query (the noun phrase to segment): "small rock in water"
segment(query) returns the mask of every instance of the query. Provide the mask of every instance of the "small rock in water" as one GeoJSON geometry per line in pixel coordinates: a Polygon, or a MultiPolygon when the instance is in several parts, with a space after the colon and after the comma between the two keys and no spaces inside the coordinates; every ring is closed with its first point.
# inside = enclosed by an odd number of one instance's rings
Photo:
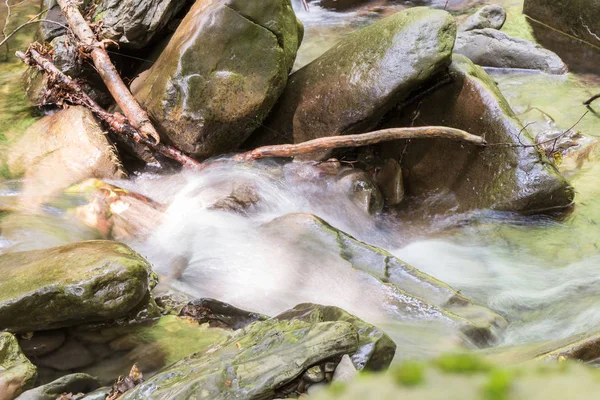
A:
{"type": "Polygon", "coordinates": [[[358,373],[349,355],[344,355],[341,360],[334,372],[332,382],[337,382],[348,383],[355,379],[358,373]]]}
{"type": "Polygon", "coordinates": [[[489,5],[483,7],[464,21],[459,27],[459,31],[468,31],[476,29],[490,28],[500,30],[505,23],[507,16],[505,9],[498,5],[489,5]]]}
{"type": "Polygon", "coordinates": [[[308,387],[307,392],[308,395],[310,396],[315,394],[327,388],[328,386],[328,384],[324,382],[320,382],[322,383],[317,383],[312,385],[308,387]]]}
{"type": "Polygon", "coordinates": [[[385,160],[379,171],[375,174],[375,180],[383,195],[386,205],[390,206],[394,206],[401,203],[405,193],[401,166],[397,160],[389,158],[385,160]]]}
{"type": "Polygon", "coordinates": [[[24,353],[27,357],[38,357],[43,356],[59,348],[65,342],[65,334],[63,330],[54,330],[52,331],[44,331],[36,332],[30,337],[23,335],[19,336],[19,343],[24,353]]]}
{"type": "Polygon", "coordinates": [[[326,373],[329,373],[334,372],[337,366],[338,365],[334,362],[327,362],[326,364],[325,362],[324,369],[326,373]]]}
{"type": "Polygon", "coordinates": [[[314,366],[310,368],[303,374],[304,381],[305,380],[311,383],[317,383],[321,382],[326,379],[325,378],[325,374],[323,370],[320,366],[314,366]]]}
{"type": "Polygon", "coordinates": [[[43,357],[35,359],[35,364],[38,366],[50,368],[60,371],[66,371],[78,369],[92,364],[95,360],[94,355],[84,346],[75,339],[69,339],[65,344],[55,351],[43,357]]]}

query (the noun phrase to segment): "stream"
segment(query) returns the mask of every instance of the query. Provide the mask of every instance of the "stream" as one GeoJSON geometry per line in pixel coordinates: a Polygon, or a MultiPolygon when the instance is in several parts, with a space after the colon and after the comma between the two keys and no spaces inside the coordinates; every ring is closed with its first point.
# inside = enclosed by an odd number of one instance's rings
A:
{"type": "MultiPolygon", "coordinates": [[[[482,210],[468,214],[443,216],[369,215],[361,206],[349,198],[333,182],[319,176],[314,165],[298,163],[282,168],[273,162],[261,162],[252,167],[221,161],[200,172],[165,176],[152,171],[140,173],[125,182],[111,182],[169,205],[168,218],[148,239],[127,243],[151,262],[161,276],[170,276],[176,256],[184,254],[190,264],[178,280],[169,280],[170,285],[195,297],[212,297],[246,309],[272,315],[305,301],[339,306],[386,330],[398,345],[397,359],[409,357],[427,357],[460,348],[461,344],[444,326],[425,321],[399,321],[394,311],[381,306],[390,294],[376,291],[328,248],[306,250],[292,242],[287,246],[267,241],[259,234],[259,226],[288,213],[311,213],[362,241],[383,248],[422,271],[446,283],[478,303],[504,316],[510,325],[500,335],[498,346],[527,345],[600,330],[600,298],[597,287],[600,283],[600,186],[596,183],[600,172],[600,157],[592,157],[581,165],[567,155],[559,166],[577,191],[575,206],[567,214],[528,216],[482,210]],[[230,193],[234,182],[252,182],[261,200],[244,216],[207,209],[212,200],[230,193]]],[[[600,90],[600,76],[592,73],[598,54],[571,61],[568,45],[562,47],[563,52],[553,48],[573,70],[566,77],[521,71],[488,70],[524,124],[529,124],[534,134],[558,134],[573,125],[585,111],[582,102],[600,90]]],[[[334,12],[312,5],[308,12],[295,0],[295,8],[307,31],[294,68],[302,68],[347,34],[398,10],[422,4],[443,8],[446,0],[378,2],[359,11],[334,12]]],[[[513,0],[485,2],[449,1],[448,10],[459,18],[476,5],[487,3],[501,4],[508,10],[508,21],[503,30],[512,35],[536,41],[538,37],[520,11],[523,1],[513,0]]],[[[54,227],[59,234],[81,239],[79,228],[70,222],[63,208],[68,199],[57,199],[45,211],[56,223],[54,227]]],[[[23,225],[18,241],[0,238],[3,251],[46,247],[45,239],[23,225]]],[[[576,127],[587,143],[595,142],[600,134],[600,117],[589,112],[576,127]]],[[[5,182],[0,193],[3,203],[19,195],[19,182],[5,182]]],[[[580,54],[574,45],[571,54],[580,54]]]]}

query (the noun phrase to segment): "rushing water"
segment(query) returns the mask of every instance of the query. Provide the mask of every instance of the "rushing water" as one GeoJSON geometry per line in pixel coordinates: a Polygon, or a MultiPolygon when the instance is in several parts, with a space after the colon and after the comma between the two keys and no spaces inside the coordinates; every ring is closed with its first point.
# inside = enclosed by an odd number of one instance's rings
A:
{"type": "MultiPolygon", "coordinates": [[[[396,295],[353,270],[327,248],[308,248],[297,242],[286,243],[266,237],[259,226],[283,215],[300,212],[318,215],[334,226],[366,242],[380,246],[506,317],[510,324],[501,337],[501,344],[510,345],[558,339],[580,333],[600,330],[600,299],[597,282],[600,265],[600,188],[597,184],[600,162],[593,157],[580,168],[573,168],[573,160],[565,159],[563,167],[577,191],[576,206],[569,215],[532,217],[482,211],[451,218],[435,218],[417,222],[385,215],[372,217],[330,178],[323,177],[313,165],[295,164],[282,167],[272,162],[265,162],[251,168],[246,165],[219,163],[199,173],[183,173],[167,177],[147,172],[120,184],[169,205],[165,220],[148,239],[130,243],[151,261],[159,273],[166,277],[173,275],[173,268],[183,257],[189,265],[179,279],[170,278],[169,285],[199,297],[213,297],[252,310],[272,314],[306,301],[337,305],[386,328],[398,343],[404,356],[423,356],[455,348],[458,343],[442,326],[429,322],[399,322],[395,311],[384,306],[396,295]],[[249,183],[257,189],[260,201],[243,216],[207,208],[215,199],[229,194],[234,185],[249,183]]],[[[516,112],[536,133],[559,132],[571,126],[584,112],[580,102],[600,90],[598,77],[584,70],[562,77],[519,71],[490,71],[516,112]]],[[[372,6],[361,11],[331,12],[312,5],[310,12],[303,11],[299,1],[294,5],[306,26],[306,35],[296,65],[296,69],[314,59],[348,33],[399,9],[424,4],[442,8],[446,2],[440,1],[374,1],[372,6]]],[[[505,31],[531,40],[535,34],[520,13],[521,2],[517,0],[494,1],[508,7],[509,19],[505,31]]],[[[30,227],[23,226],[17,239],[2,238],[5,250],[52,245],[30,227]]],[[[67,218],[58,206],[47,209],[59,231],[70,231],[67,240],[89,237],[86,231],[67,224],[67,218]]],[[[576,128],[591,141],[600,134],[600,118],[589,113],[576,128]]],[[[449,1],[448,8],[459,18],[464,9],[483,1],[449,1]]],[[[13,199],[17,193],[12,185],[5,184],[3,199],[13,199]]]]}

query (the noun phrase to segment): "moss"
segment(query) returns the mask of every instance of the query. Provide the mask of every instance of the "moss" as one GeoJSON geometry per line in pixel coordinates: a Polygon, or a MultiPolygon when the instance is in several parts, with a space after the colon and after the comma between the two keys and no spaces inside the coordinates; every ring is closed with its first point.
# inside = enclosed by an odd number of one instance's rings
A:
{"type": "Polygon", "coordinates": [[[484,385],[483,390],[483,395],[484,399],[489,400],[504,400],[508,399],[509,394],[511,385],[513,381],[513,373],[506,370],[502,370],[498,369],[490,372],[489,378],[488,382],[484,385]]]}
{"type": "Polygon", "coordinates": [[[470,374],[481,372],[486,372],[490,370],[490,365],[482,359],[472,354],[450,354],[442,356],[435,361],[435,365],[442,371],[447,373],[470,374]]]}
{"type": "Polygon", "coordinates": [[[424,382],[425,376],[425,367],[423,364],[416,362],[406,362],[395,368],[391,372],[395,382],[403,386],[416,386],[424,382]]]}

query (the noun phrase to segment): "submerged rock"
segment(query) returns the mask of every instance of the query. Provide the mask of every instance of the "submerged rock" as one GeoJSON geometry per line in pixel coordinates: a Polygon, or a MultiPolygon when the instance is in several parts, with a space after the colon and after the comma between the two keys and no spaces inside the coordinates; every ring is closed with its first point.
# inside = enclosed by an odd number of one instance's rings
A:
{"type": "Polygon", "coordinates": [[[146,399],[159,400],[209,399],[213,400],[237,398],[242,399],[265,399],[274,397],[277,390],[299,377],[310,367],[326,360],[356,351],[358,345],[357,332],[351,324],[343,322],[328,322],[312,324],[301,321],[283,321],[269,320],[254,323],[243,329],[237,331],[228,339],[214,346],[208,350],[186,358],[166,369],[123,396],[122,400],[146,399]]]}
{"type": "Polygon", "coordinates": [[[87,393],[96,390],[100,385],[96,378],[86,374],[77,373],[64,376],[52,382],[27,391],[20,395],[16,400],[52,400],[61,399],[61,395],[67,393],[77,394],[82,393],[87,393]]]}
{"type": "Polygon", "coordinates": [[[402,160],[402,166],[406,171],[406,194],[413,198],[415,206],[427,206],[427,213],[459,212],[483,208],[519,212],[534,212],[567,207],[573,202],[574,191],[549,160],[532,146],[532,140],[489,75],[462,55],[456,55],[450,70],[451,84],[443,86],[415,103],[397,112],[385,123],[384,127],[407,126],[412,121],[415,114],[419,113],[418,125],[441,125],[462,129],[477,135],[484,135],[489,145],[486,149],[442,140],[412,141],[407,144],[401,140],[395,145],[381,146],[383,156],[402,160]],[[426,199],[441,199],[432,203],[426,199]],[[520,147],[521,143],[531,147],[520,147]]]}
{"type": "Polygon", "coordinates": [[[487,67],[504,68],[512,68],[538,70],[553,74],[563,74],[568,71],[568,67],[555,53],[527,40],[512,37],[503,32],[489,28],[461,32],[456,39],[455,53],[464,55],[476,64],[487,67]]]}
{"type": "Polygon", "coordinates": [[[465,20],[458,28],[459,32],[472,31],[470,30],[490,28],[500,30],[505,23],[507,16],[505,9],[498,5],[489,5],[481,8],[476,12],[465,20]]]}
{"type": "Polygon", "coordinates": [[[340,11],[340,10],[344,10],[360,6],[366,4],[372,0],[322,0],[314,1],[312,2],[317,4],[321,7],[328,9],[340,11]]]}
{"type": "Polygon", "coordinates": [[[553,28],[588,42],[596,46],[600,46],[600,0],[571,0],[567,1],[545,0],[525,0],[523,10],[526,15],[553,28]]]}
{"type": "Polygon", "coordinates": [[[207,323],[212,327],[216,327],[236,330],[244,328],[253,322],[266,320],[268,317],[264,315],[240,309],[229,304],[213,299],[204,298],[191,301],[181,309],[180,316],[192,318],[199,323],[207,323]]]}
{"type": "Polygon", "coordinates": [[[95,21],[102,21],[101,32],[103,37],[114,41],[124,48],[139,49],[149,44],[166,26],[169,22],[183,7],[187,2],[183,0],[104,0],[99,3],[94,17],[95,21]]]}
{"type": "Polygon", "coordinates": [[[48,200],[50,196],[58,194],[67,187],[84,179],[93,177],[97,178],[116,179],[126,177],[114,148],[106,138],[106,134],[90,111],[83,107],[75,106],[45,117],[30,127],[16,143],[12,145],[9,151],[8,167],[13,176],[24,176],[25,180],[22,196],[23,202],[30,207],[36,207],[48,200]]]}
{"type": "Polygon", "coordinates": [[[147,110],[164,138],[185,152],[204,158],[235,150],[264,119],[285,87],[303,32],[291,6],[290,0],[276,0],[248,1],[240,0],[210,1],[198,0],[186,16],[163,52],[149,72],[135,84],[135,96],[147,110]]]}
{"type": "Polygon", "coordinates": [[[36,369],[22,353],[16,338],[9,333],[4,332],[0,332],[0,400],[12,400],[24,391],[32,387],[35,383],[37,375],[36,369]]]}
{"type": "MultiPolygon", "coordinates": [[[[267,129],[259,130],[250,141],[249,146],[285,141],[302,142],[316,138],[343,134],[362,133],[373,129],[384,114],[439,72],[444,70],[450,63],[456,32],[455,21],[447,12],[418,7],[402,11],[349,35],[319,58],[291,75],[285,92],[266,123],[267,129]]],[[[330,152],[324,152],[317,158],[326,158],[330,152]]]]}
{"type": "Polygon", "coordinates": [[[0,329],[16,332],[26,332],[70,326],[87,322],[111,320],[125,316],[147,299],[153,276],[149,263],[128,247],[120,243],[105,241],[89,241],[48,249],[5,254],[0,256],[0,272],[4,279],[0,281],[0,329]]]}
{"type": "MultiPolygon", "coordinates": [[[[333,268],[334,263],[344,260],[359,275],[363,286],[351,288],[352,290],[369,291],[370,295],[381,294],[381,309],[395,319],[402,321],[435,321],[457,329],[478,345],[485,346],[490,344],[495,340],[496,330],[506,327],[506,321],[500,316],[487,309],[475,305],[468,299],[455,291],[449,286],[403,262],[386,251],[359,241],[347,234],[334,228],[316,216],[305,214],[288,214],[263,225],[262,229],[269,239],[284,246],[289,243],[293,243],[298,252],[303,254],[303,262],[307,264],[333,268]],[[324,249],[316,253],[314,249],[324,249]]],[[[327,273],[336,274],[333,269],[327,273]]]]}
{"type": "MultiPolygon", "coordinates": [[[[343,321],[352,324],[357,330],[359,337],[359,347],[357,352],[352,355],[352,362],[358,370],[366,370],[377,371],[385,369],[390,365],[395,354],[396,349],[396,345],[390,337],[382,330],[337,307],[306,303],[298,305],[292,309],[285,311],[274,318],[280,320],[300,320],[313,323],[329,321],[343,321]]],[[[315,381],[319,382],[325,378],[315,381]]]]}

